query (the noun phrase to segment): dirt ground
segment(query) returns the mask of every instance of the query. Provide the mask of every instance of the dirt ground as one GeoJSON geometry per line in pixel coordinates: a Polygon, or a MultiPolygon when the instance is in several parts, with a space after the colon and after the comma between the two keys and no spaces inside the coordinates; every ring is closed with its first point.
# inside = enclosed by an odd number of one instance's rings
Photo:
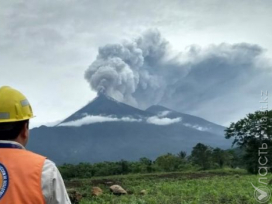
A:
{"type": "MultiPolygon", "coordinates": [[[[205,172],[203,173],[169,173],[159,174],[141,175],[140,179],[145,179],[143,178],[150,179],[176,179],[180,180],[185,179],[198,179],[210,177],[219,176],[226,176],[231,174],[224,172],[205,172]]],[[[76,188],[81,187],[85,184],[88,183],[91,185],[96,186],[101,185],[110,186],[114,184],[122,185],[122,180],[128,178],[115,178],[117,179],[109,178],[111,179],[103,178],[104,179],[96,178],[92,178],[88,181],[84,182],[80,180],[77,180],[65,181],[65,184],[67,188],[76,188]]]]}

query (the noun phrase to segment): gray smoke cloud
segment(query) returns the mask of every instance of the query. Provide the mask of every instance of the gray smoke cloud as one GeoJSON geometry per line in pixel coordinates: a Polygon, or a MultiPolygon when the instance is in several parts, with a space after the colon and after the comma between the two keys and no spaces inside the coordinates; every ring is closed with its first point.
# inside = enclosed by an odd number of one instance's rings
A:
{"type": "Polygon", "coordinates": [[[99,92],[103,92],[120,101],[142,108],[146,107],[151,103],[157,103],[161,100],[167,86],[167,82],[165,81],[165,77],[159,69],[161,68],[163,58],[167,55],[167,50],[168,42],[161,37],[160,33],[156,30],[152,30],[147,32],[141,37],[132,42],[125,42],[122,44],[111,44],[100,48],[97,58],[91,65],[85,74],[85,77],[90,84],[91,88],[99,92]],[[146,98],[143,100],[140,98],[146,98]]]}
{"type": "Polygon", "coordinates": [[[213,121],[223,122],[233,119],[229,116],[220,121],[220,114],[231,111],[235,112],[246,105],[253,109],[257,107],[258,95],[262,89],[270,89],[269,81],[271,80],[271,66],[263,56],[264,49],[259,46],[246,43],[234,44],[228,44],[224,43],[217,45],[212,45],[204,49],[195,45],[188,47],[185,52],[181,52],[170,58],[171,51],[169,43],[163,38],[158,30],[149,30],[140,37],[130,42],[126,42],[119,44],[109,44],[100,48],[96,60],[90,65],[85,74],[85,78],[89,83],[92,89],[98,92],[103,92],[118,100],[140,108],[145,108],[151,105],[160,104],[176,110],[203,116],[213,121]],[[212,116],[211,111],[217,112],[218,116],[212,116]]]}

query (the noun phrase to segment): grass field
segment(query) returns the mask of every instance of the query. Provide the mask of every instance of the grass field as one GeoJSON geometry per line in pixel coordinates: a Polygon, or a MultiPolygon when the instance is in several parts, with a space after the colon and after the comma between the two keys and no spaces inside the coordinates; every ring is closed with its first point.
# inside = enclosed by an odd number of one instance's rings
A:
{"type": "MultiPolygon", "coordinates": [[[[254,190],[251,184],[251,182],[256,186],[260,186],[258,183],[258,176],[254,175],[249,175],[243,170],[219,170],[214,171],[189,172],[175,173],[146,174],[138,175],[113,176],[109,177],[98,177],[90,179],[76,179],[66,182],[67,188],[71,188],[75,189],[81,193],[87,195],[81,200],[80,204],[224,204],[253,204],[257,203],[254,198],[254,190]],[[113,184],[118,184],[128,191],[128,195],[117,196],[110,193],[109,186],[113,184]],[[91,197],[91,189],[95,186],[100,187],[103,191],[103,195],[96,197],[91,197]],[[146,190],[148,194],[144,195],[139,194],[142,190],[146,190]]],[[[268,182],[272,179],[272,175],[267,175],[268,182]]]]}

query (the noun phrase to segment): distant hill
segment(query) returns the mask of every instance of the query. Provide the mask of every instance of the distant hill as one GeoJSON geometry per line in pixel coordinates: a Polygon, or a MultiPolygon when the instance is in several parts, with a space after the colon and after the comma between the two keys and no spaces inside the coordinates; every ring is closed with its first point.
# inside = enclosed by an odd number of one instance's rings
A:
{"type": "Polygon", "coordinates": [[[196,144],[200,142],[209,145],[226,149],[231,147],[231,141],[224,138],[224,127],[210,122],[198,117],[174,111],[161,106],[152,106],[144,111],[117,101],[103,94],[99,94],[94,100],[67,118],[56,126],[52,127],[42,126],[31,130],[31,138],[29,142],[28,149],[46,156],[56,162],[57,164],[87,162],[116,161],[121,159],[130,160],[137,160],[142,157],[147,157],[154,160],[157,156],[170,152],[177,153],[182,150],[189,153],[196,144]]]}

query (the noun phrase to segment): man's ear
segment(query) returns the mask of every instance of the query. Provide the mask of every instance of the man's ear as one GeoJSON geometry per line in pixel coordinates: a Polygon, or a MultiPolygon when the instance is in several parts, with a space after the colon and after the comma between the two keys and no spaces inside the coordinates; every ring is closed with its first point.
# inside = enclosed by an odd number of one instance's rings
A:
{"type": "Polygon", "coordinates": [[[28,122],[26,122],[23,127],[23,128],[21,132],[22,137],[25,139],[27,139],[29,135],[29,127],[28,122]]]}

